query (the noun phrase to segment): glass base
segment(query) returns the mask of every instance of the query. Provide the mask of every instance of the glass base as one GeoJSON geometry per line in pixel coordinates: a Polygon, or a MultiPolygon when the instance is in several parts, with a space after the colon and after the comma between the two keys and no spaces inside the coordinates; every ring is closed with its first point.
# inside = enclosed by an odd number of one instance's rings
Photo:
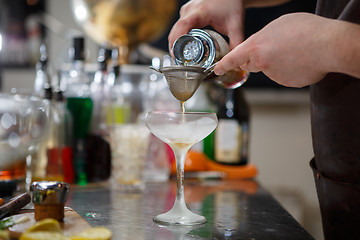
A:
{"type": "Polygon", "coordinates": [[[206,223],[206,218],[203,216],[193,213],[188,209],[185,207],[181,207],[181,208],[175,204],[173,208],[169,211],[163,214],[156,216],[153,220],[157,223],[165,225],[186,225],[188,226],[201,224],[206,223]]]}

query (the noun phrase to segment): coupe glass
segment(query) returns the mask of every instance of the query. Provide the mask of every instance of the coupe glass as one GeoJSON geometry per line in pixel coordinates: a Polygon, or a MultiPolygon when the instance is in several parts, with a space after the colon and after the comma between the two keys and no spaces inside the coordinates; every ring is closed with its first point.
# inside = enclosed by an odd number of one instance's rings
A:
{"type": "Polygon", "coordinates": [[[200,141],[210,134],[216,127],[218,121],[215,113],[203,113],[187,112],[183,113],[177,112],[149,112],[145,117],[145,123],[151,132],[157,137],[169,145],[172,149],[175,155],[177,172],[177,192],[175,202],[173,208],[169,211],[154,218],[154,221],[160,224],[181,225],[192,225],[201,224],[206,222],[206,218],[191,212],[186,206],[184,196],[184,168],[185,158],[188,151],[194,144],[200,141]]]}
{"type": "Polygon", "coordinates": [[[0,176],[0,180],[16,180],[25,177],[25,160],[28,155],[35,151],[37,145],[45,134],[49,120],[49,103],[42,99],[33,96],[23,95],[0,94],[0,176]],[[20,165],[23,169],[13,170],[20,165]]]}

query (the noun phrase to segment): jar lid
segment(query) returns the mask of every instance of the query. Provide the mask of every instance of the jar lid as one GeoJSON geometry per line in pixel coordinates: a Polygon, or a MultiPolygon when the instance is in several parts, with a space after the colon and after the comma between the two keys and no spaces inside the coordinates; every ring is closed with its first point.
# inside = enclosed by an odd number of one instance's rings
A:
{"type": "Polygon", "coordinates": [[[69,190],[69,184],[63,182],[51,181],[39,181],[41,182],[36,182],[32,183],[30,187],[30,191],[32,195],[32,200],[34,204],[46,205],[55,204],[64,204],[66,201],[68,196],[69,190]]]}

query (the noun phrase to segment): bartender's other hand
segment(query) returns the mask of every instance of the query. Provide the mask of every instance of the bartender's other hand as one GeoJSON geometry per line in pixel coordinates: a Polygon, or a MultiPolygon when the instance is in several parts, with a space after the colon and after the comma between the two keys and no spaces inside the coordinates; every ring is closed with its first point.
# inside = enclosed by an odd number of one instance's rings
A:
{"type": "Polygon", "coordinates": [[[169,50],[171,52],[174,41],[182,35],[187,34],[192,28],[203,28],[207,26],[210,26],[220,33],[229,37],[230,45],[231,50],[243,41],[244,16],[245,10],[243,0],[192,0],[181,7],[179,20],[175,23],[169,35],[169,50]]]}
{"type": "Polygon", "coordinates": [[[216,75],[221,75],[230,70],[239,69],[243,69],[252,72],[257,72],[261,71],[271,79],[276,82],[282,85],[292,87],[303,87],[317,82],[321,80],[327,72],[325,65],[332,61],[332,57],[328,55],[329,49],[329,34],[326,29],[331,29],[331,20],[308,13],[295,13],[283,16],[271,22],[261,30],[250,37],[230,52],[219,61],[214,70],[216,75]]]}

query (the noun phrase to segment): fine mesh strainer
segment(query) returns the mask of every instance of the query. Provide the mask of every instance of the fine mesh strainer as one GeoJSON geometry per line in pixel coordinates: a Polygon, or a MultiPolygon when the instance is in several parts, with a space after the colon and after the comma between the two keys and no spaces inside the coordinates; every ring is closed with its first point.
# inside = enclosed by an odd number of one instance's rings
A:
{"type": "Polygon", "coordinates": [[[152,69],[161,73],[165,76],[167,82],[170,90],[174,97],[180,101],[186,101],[193,96],[193,95],[198,88],[202,81],[212,73],[213,68],[209,68],[207,69],[202,67],[194,66],[186,66],[174,65],[172,66],[163,67],[158,69],[151,67],[152,69]]]}

